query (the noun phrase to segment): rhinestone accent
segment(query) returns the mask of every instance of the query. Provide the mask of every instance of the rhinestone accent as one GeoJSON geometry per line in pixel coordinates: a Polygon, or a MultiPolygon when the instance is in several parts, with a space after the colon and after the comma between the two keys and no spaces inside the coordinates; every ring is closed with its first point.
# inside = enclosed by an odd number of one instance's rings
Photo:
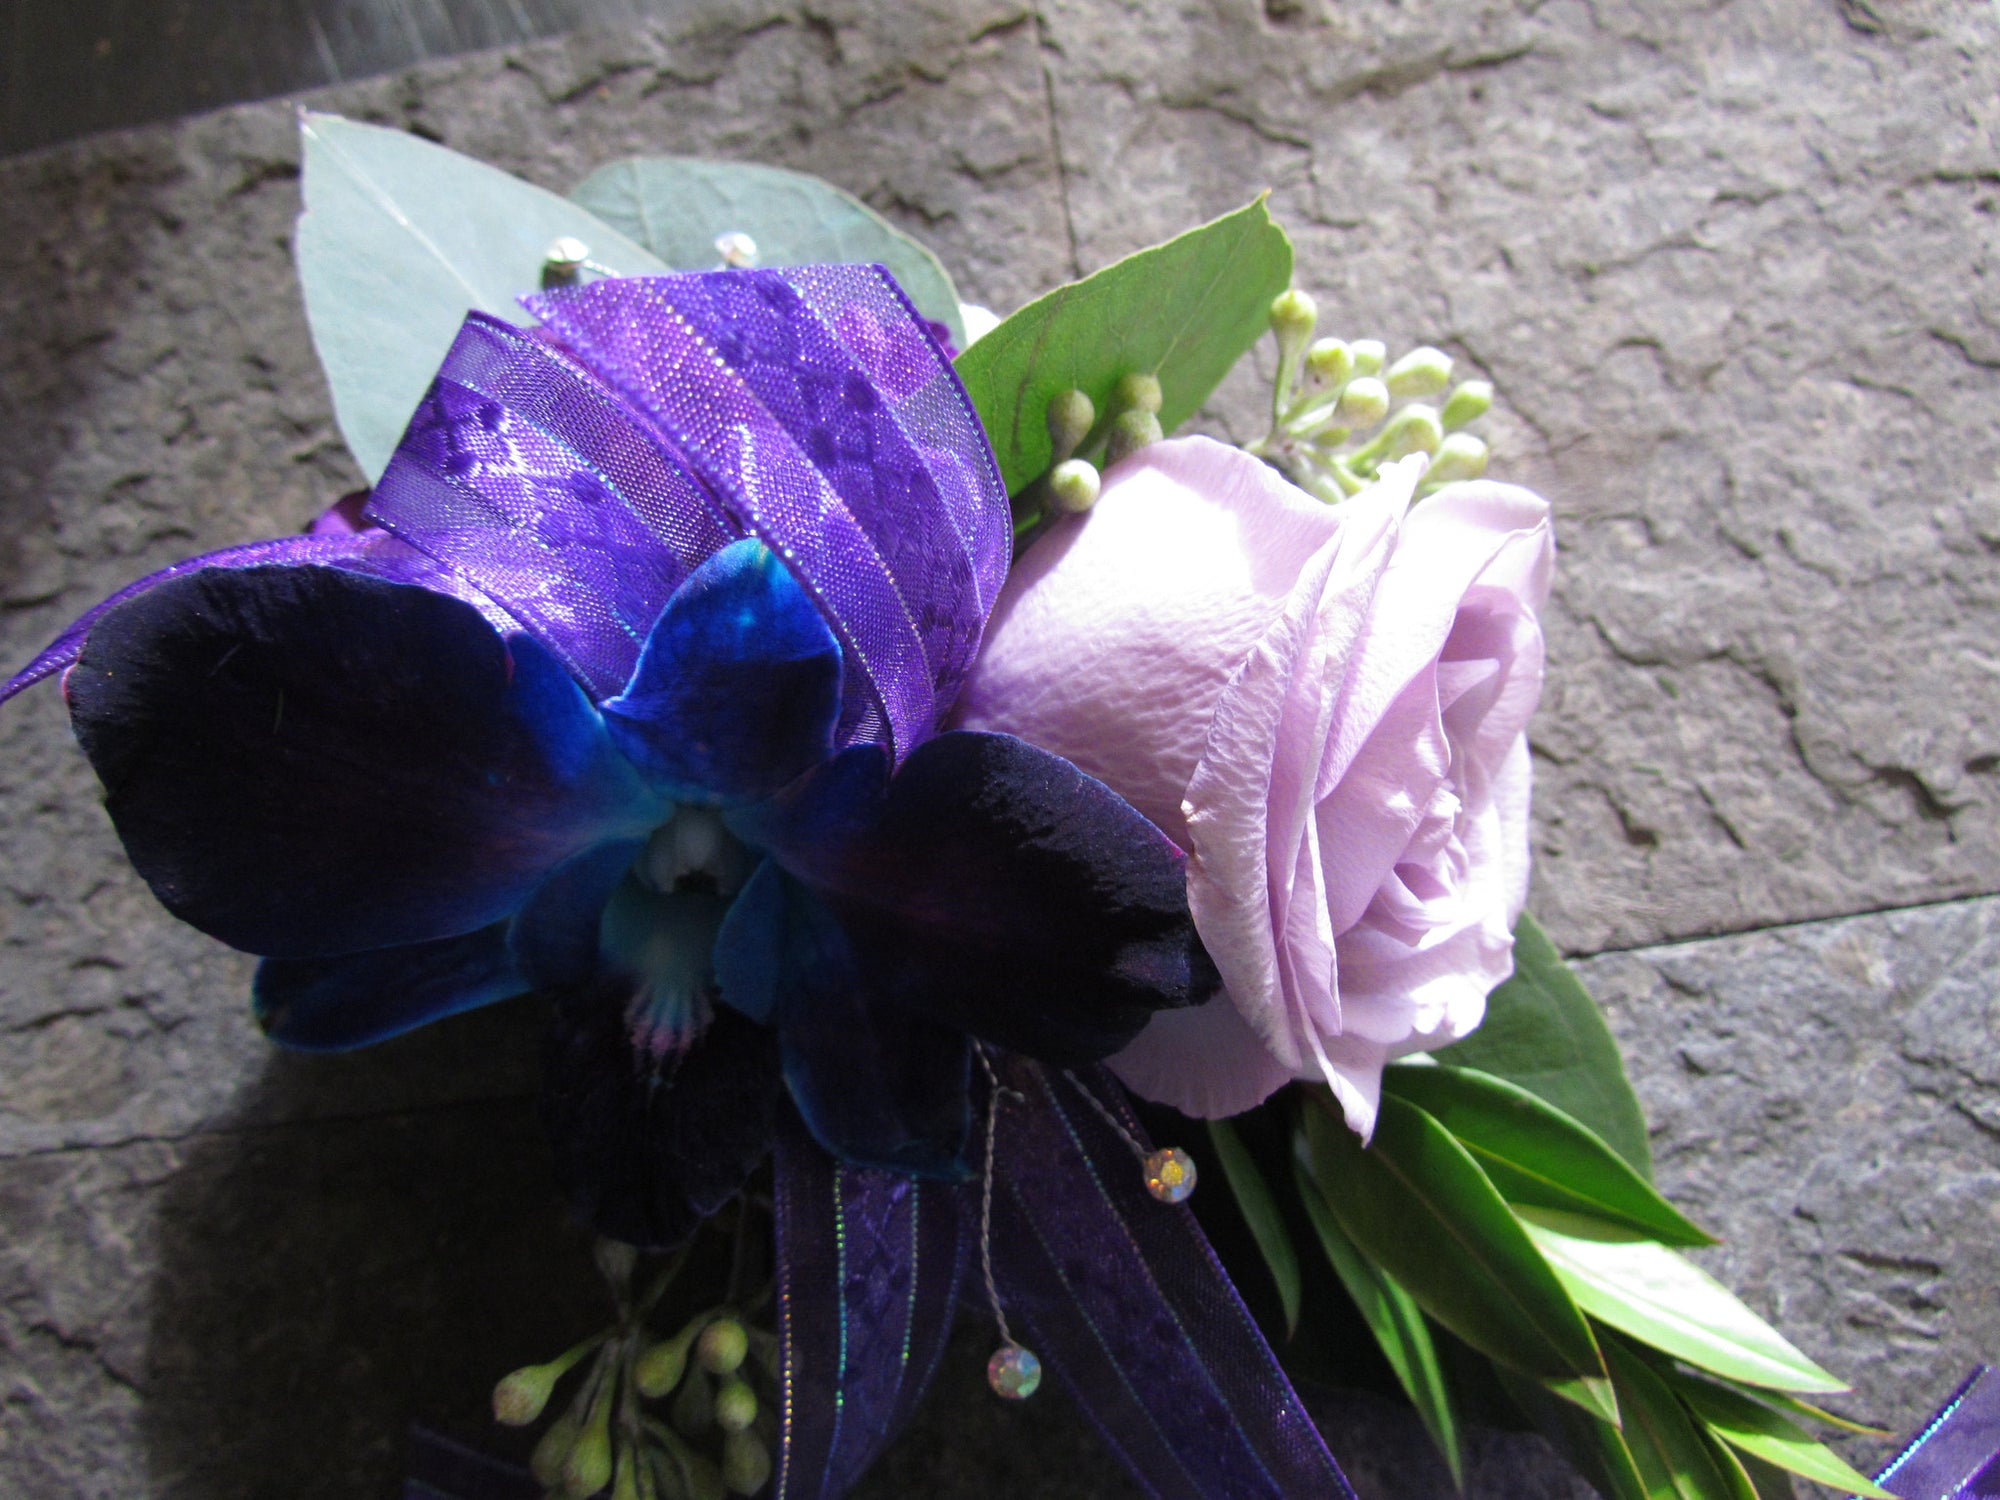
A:
{"type": "Polygon", "coordinates": [[[1144,1161],[1145,1182],[1148,1192],[1158,1200],[1168,1203],[1181,1203],[1191,1195],[1197,1184],[1197,1170],[1194,1162],[1184,1151],[1174,1147],[1164,1147],[1150,1154],[1144,1161]]]}
{"type": "Polygon", "coordinates": [[[1042,1374],[1040,1362],[1034,1354],[1021,1346],[1009,1343],[998,1350],[988,1359],[987,1374],[989,1384],[996,1394],[1007,1400],[1025,1400],[1038,1389],[1042,1374]]]}

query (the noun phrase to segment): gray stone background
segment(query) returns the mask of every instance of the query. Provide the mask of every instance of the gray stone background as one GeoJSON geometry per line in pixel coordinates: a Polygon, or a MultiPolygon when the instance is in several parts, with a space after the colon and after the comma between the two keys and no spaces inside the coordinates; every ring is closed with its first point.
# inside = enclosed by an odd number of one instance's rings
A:
{"type": "MultiPolygon", "coordinates": [[[[1705,1262],[1812,1354],[1854,1379],[1853,1412],[1907,1430],[1975,1359],[2000,1355],[2000,395],[2000,8],[1983,0],[1214,0],[1176,4],[997,0],[705,0],[668,18],[462,57],[315,93],[314,105],[415,130],[560,191],[608,157],[651,150],[754,159],[821,173],[933,243],[970,297],[1001,308],[1269,189],[1334,331],[1444,344],[1499,387],[1499,471],[1553,498],[1564,558],[1549,626],[1554,674],[1538,727],[1537,912],[1583,966],[1629,1053],[1667,1188],[1727,1240],[1705,1262]]],[[[411,1416],[476,1435],[493,1375],[558,1348],[596,1315],[582,1248],[551,1201],[532,1107],[533,1017],[482,1013],[353,1058],[275,1056],[246,1015],[247,962],[167,920],[127,870],[50,688],[0,711],[0,1491],[25,1497],[387,1496],[411,1416]]],[[[83,606],[142,572],[202,549],[293,529],[356,480],[332,425],[290,273],[297,153],[288,104],[270,101],[0,159],[0,662],[18,665],[83,606]]],[[[1131,1495],[1055,1397],[1004,1411],[980,1392],[975,1328],[924,1421],[870,1480],[869,1495],[1131,1495]]],[[[1441,1470],[1395,1466],[1417,1439],[1403,1415],[1366,1397],[1321,1400],[1329,1435],[1367,1497],[1445,1494],[1441,1470]]],[[[1479,1435],[1471,1493],[1511,1497],[1585,1494],[1532,1439],[1479,1435]]],[[[1245,370],[1205,419],[1244,432],[1259,372],[1245,370]]]]}

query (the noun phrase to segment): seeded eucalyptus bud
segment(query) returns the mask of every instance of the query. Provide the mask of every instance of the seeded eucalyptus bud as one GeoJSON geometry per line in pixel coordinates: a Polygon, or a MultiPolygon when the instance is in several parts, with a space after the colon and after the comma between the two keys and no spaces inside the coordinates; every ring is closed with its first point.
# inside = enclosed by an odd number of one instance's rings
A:
{"type": "Polygon", "coordinates": [[[746,1431],[728,1432],[724,1438],[722,1468],[725,1481],[730,1491],[741,1496],[753,1496],[769,1481],[772,1466],[769,1450],[753,1433],[746,1431]]]}
{"type": "Polygon", "coordinates": [[[580,1424],[572,1415],[565,1415],[550,1425],[538,1441],[531,1456],[530,1467],[535,1478],[546,1486],[553,1488],[562,1483],[568,1458],[580,1435],[580,1424]]]}
{"type": "Polygon", "coordinates": [[[1379,423],[1387,414],[1390,401],[1388,389],[1382,381],[1371,376],[1363,376],[1349,381],[1336,408],[1337,420],[1351,428],[1367,428],[1379,423]]]}
{"type": "Polygon", "coordinates": [[[594,1247],[596,1261],[601,1273],[621,1293],[626,1286],[636,1263],[637,1251],[633,1245],[611,1239],[599,1238],[594,1247]]]}
{"type": "Polygon", "coordinates": [[[1071,459],[1058,465],[1048,478],[1051,507],[1061,514],[1080,514],[1089,510],[1097,500],[1101,487],[1099,471],[1085,460],[1071,459]]]}
{"type": "Polygon", "coordinates": [[[686,1368],[689,1346],[699,1325],[691,1324],[672,1338],[655,1343],[646,1349],[634,1366],[634,1382],[641,1395],[649,1399],[656,1399],[665,1395],[678,1385],[686,1368]]]}
{"type": "Polygon", "coordinates": [[[1384,379],[1392,395],[1398,398],[1431,395],[1443,390],[1450,380],[1453,362],[1449,355],[1431,346],[1421,346],[1400,357],[1388,370],[1384,379]]]}
{"type": "Polygon", "coordinates": [[[1161,409],[1163,394],[1157,377],[1151,374],[1134,372],[1120,378],[1114,396],[1114,409],[1120,412],[1141,411],[1156,413],[1161,409]]]}
{"type": "Polygon", "coordinates": [[[697,1356],[704,1369],[718,1376],[731,1375],[741,1366],[748,1351],[748,1336],[741,1323],[732,1318],[719,1318],[702,1330],[697,1345],[697,1356]]]}
{"type": "Polygon", "coordinates": [[[714,1461],[703,1454],[689,1452],[681,1455],[688,1484],[688,1500],[725,1500],[728,1488],[723,1471],[714,1461]]]}
{"type": "Polygon", "coordinates": [[[732,1378],[723,1384],[715,1399],[715,1415],[717,1423],[726,1431],[740,1431],[750,1427],[758,1415],[758,1399],[753,1389],[746,1382],[732,1378]]]}
{"type": "Polygon", "coordinates": [[[1476,436],[1460,432],[1444,437],[1425,475],[1425,484],[1437,485],[1478,478],[1484,473],[1488,458],[1488,446],[1476,436]]]}
{"type": "Polygon", "coordinates": [[[1046,421],[1052,444],[1054,461],[1059,463],[1073,455],[1093,427],[1096,417],[1094,404],[1088,394],[1079,389],[1071,389],[1060,393],[1050,400],[1046,414],[1046,421]]]}
{"type": "Polygon", "coordinates": [[[1380,340],[1365,339],[1353,341],[1349,346],[1354,363],[1354,373],[1359,376],[1373,376],[1380,371],[1386,358],[1386,347],[1380,340]]]}
{"type": "Polygon", "coordinates": [[[634,1449],[627,1447],[620,1451],[616,1465],[616,1475],[613,1486],[612,1500],[640,1500],[640,1491],[638,1481],[638,1459],[634,1449]]]}
{"type": "Polygon", "coordinates": [[[1305,355],[1305,371],[1309,382],[1317,389],[1328,389],[1341,385],[1353,373],[1353,354],[1346,342],[1331,338],[1315,340],[1305,355]]]}
{"type": "Polygon", "coordinates": [[[1454,389],[1443,407],[1441,418],[1444,428],[1449,432],[1464,426],[1481,416],[1490,408],[1493,398],[1493,389],[1490,383],[1482,380],[1471,380],[1462,383],[1454,389]]]}
{"type": "Polygon", "coordinates": [[[1417,452],[1436,454],[1443,440],[1442,425],[1435,409],[1426,405],[1413,404],[1398,411],[1378,440],[1381,444],[1380,457],[1384,459],[1398,458],[1417,452]]]}
{"type": "Polygon", "coordinates": [[[1295,288],[1278,295],[1272,302],[1269,313],[1270,325],[1282,346],[1289,342],[1302,343],[1309,338],[1316,324],[1317,310],[1315,300],[1308,294],[1295,288]]]}
{"type": "Polygon", "coordinates": [[[496,1421],[509,1426],[525,1426],[535,1421],[541,1414],[562,1371],[554,1363],[519,1368],[497,1384],[491,1397],[496,1421]]]}
{"type": "Polygon", "coordinates": [[[613,1467],[613,1458],[609,1427],[612,1408],[610,1385],[608,1379],[600,1389],[583,1426],[562,1467],[562,1488],[569,1500],[583,1500],[600,1492],[611,1482],[613,1467]]]}
{"type": "Polygon", "coordinates": [[[1161,440],[1163,436],[1162,428],[1156,415],[1150,411],[1134,410],[1121,414],[1113,423],[1107,438],[1106,453],[1107,465],[1114,464],[1147,445],[1161,440]]]}

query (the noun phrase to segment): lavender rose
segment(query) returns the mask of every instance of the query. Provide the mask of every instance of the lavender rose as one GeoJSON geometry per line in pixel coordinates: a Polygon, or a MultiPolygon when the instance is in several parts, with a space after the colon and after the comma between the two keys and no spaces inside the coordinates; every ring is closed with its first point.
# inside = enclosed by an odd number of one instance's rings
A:
{"type": "Polygon", "coordinates": [[[1530,769],[1525,730],[1542,688],[1544,648],[1536,613],[1546,600],[1554,553],[1546,502],[1521,488],[1483,481],[1449,485],[1412,507],[1422,459],[1385,466],[1378,483],[1336,508],[1305,495],[1255,458],[1204,438],[1155,443],[1111,470],[1094,510],[1053,527],[1011,573],[959,712],[964,727],[1011,732],[1068,758],[1118,791],[1189,850],[1190,907],[1227,992],[1196,1010],[1160,1013],[1111,1066],[1140,1094],[1210,1118],[1249,1108],[1294,1076],[1327,1081],[1357,1133],[1372,1132],[1384,1062],[1465,1036],[1482,1019],[1487,992],[1511,972],[1511,928],[1526,898],[1530,769]]]}

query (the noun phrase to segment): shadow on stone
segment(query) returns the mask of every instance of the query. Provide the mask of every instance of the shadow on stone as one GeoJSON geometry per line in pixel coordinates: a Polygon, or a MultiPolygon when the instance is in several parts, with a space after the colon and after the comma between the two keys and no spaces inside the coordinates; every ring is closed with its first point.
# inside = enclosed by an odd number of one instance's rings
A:
{"type": "MultiPolygon", "coordinates": [[[[492,1383],[510,1368],[549,1357],[604,1320],[609,1309],[590,1259],[588,1237],[571,1225],[554,1191],[533,1097],[517,1094],[444,1105],[220,1131],[191,1144],[160,1205],[158,1271],[152,1293],[143,1431],[154,1494],[188,1500],[387,1498],[399,1494],[404,1430],[416,1419],[499,1453],[522,1456],[523,1436],[494,1426],[488,1405],[492,1383]]],[[[519,1005],[450,1023],[354,1057],[318,1059],[275,1054],[243,1102],[247,1118],[294,1115],[293,1096],[315,1092],[328,1065],[348,1070],[360,1086],[461,1049],[467,1033],[483,1031],[489,1048],[534,1055],[542,1018],[534,1005],[519,1005]]]]}

